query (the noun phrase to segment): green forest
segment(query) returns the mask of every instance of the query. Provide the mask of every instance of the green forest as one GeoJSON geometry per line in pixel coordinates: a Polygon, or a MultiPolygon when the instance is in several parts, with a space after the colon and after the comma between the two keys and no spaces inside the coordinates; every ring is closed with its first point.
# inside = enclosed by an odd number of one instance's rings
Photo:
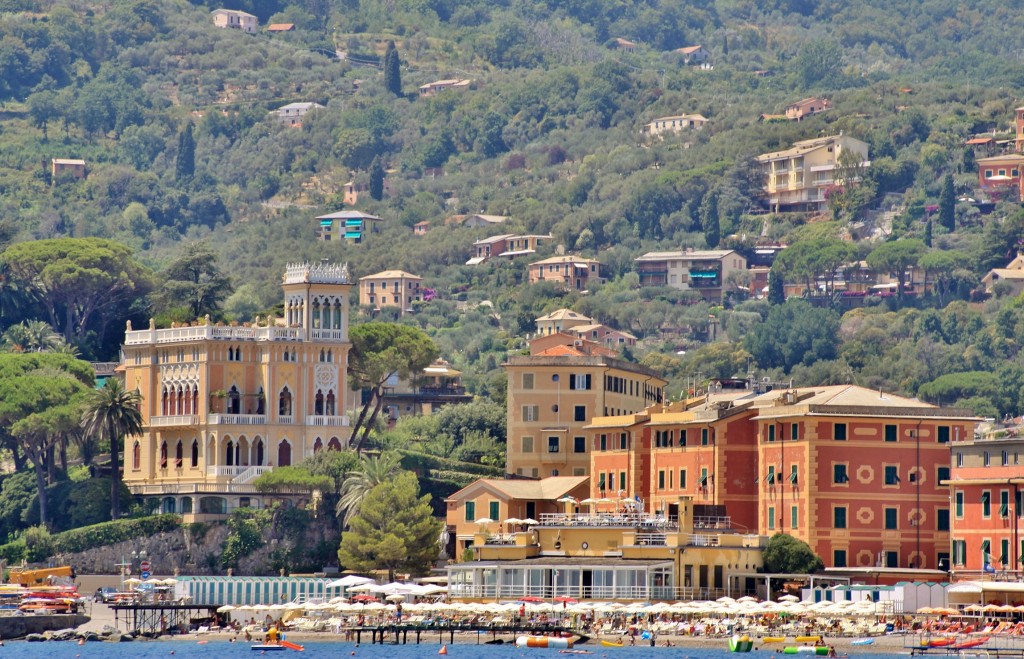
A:
{"type": "Polygon", "coordinates": [[[91,360],[116,360],[125,322],[165,325],[203,315],[242,322],[274,310],[286,261],[347,261],[355,277],[393,268],[415,273],[438,295],[399,320],[383,310],[375,318],[416,325],[430,336],[472,392],[504,406],[504,358],[523,349],[537,316],[567,306],[640,338],[623,356],[664,372],[674,399],[696,378],[754,375],[803,385],[848,382],[970,408],[985,416],[1018,415],[1024,402],[1023,302],[1001,289],[986,295],[980,278],[1013,258],[1024,230],[1024,214],[1015,199],[999,199],[989,215],[964,199],[978,199],[975,153],[964,144],[977,133],[1009,138],[1024,79],[1018,42],[1024,18],[1005,3],[926,0],[878,1],[733,0],[682,2],[623,0],[230,0],[222,6],[258,16],[256,34],[213,26],[213,0],[0,0],[0,325],[8,351],[33,350],[44,322],[72,353],[91,360]],[[789,244],[773,274],[791,283],[828,281],[842,263],[865,261],[882,269],[923,268],[934,285],[930,295],[886,298],[849,311],[798,299],[752,299],[737,287],[724,305],[711,305],[684,291],[639,287],[632,259],[648,251],[722,247],[750,254],[759,241],[789,244]],[[843,133],[868,143],[871,163],[860,183],[834,196],[825,215],[764,212],[754,156],[810,138],[843,133]],[[610,278],[585,293],[527,284],[524,260],[466,266],[474,241],[498,232],[552,233],[538,260],[561,250],[601,259],[610,278]],[[367,186],[354,208],[384,218],[382,233],[357,244],[318,241],[316,216],[345,209],[343,185],[367,186]],[[651,141],[642,130],[655,117],[690,113],[709,119],[704,129],[651,141]],[[758,120],[812,94],[833,100],[833,109],[797,122],[758,120]],[[467,212],[509,216],[501,231],[460,227],[445,220],[467,212]],[[319,103],[296,128],[281,123],[271,111],[293,102],[319,103]],[[419,86],[441,79],[469,79],[469,88],[422,97],[419,86]],[[52,158],[85,159],[86,178],[51,174],[52,158]],[[675,49],[700,44],[711,54],[708,66],[689,65],[675,49]],[[292,32],[266,32],[270,23],[292,23],[292,32]],[[412,226],[428,221],[428,235],[414,236],[412,226]],[[709,318],[723,330],[709,342],[709,318]],[[371,178],[386,171],[383,193],[371,178]]]}

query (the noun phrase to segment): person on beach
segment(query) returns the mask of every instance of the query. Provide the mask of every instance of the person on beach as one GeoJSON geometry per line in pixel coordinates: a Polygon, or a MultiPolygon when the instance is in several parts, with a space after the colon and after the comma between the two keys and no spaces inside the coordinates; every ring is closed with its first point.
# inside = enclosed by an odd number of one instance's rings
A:
{"type": "Polygon", "coordinates": [[[826,656],[828,657],[835,658],[837,657],[836,651],[834,646],[829,646],[829,648],[828,652],[826,656]]]}

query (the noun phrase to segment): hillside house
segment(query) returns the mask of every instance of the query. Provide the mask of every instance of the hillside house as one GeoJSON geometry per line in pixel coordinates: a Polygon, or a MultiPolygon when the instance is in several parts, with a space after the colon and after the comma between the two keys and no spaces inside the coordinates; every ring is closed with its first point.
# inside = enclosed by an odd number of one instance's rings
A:
{"type": "Polygon", "coordinates": [[[814,97],[809,97],[801,100],[786,107],[785,112],[786,117],[790,120],[799,121],[808,116],[826,111],[832,108],[832,103],[829,99],[825,99],[814,97]]]}
{"type": "Polygon", "coordinates": [[[286,125],[296,127],[301,127],[304,116],[311,111],[325,108],[324,106],[315,102],[296,102],[280,107],[270,113],[275,115],[280,122],[286,125]]]}
{"type": "MultiPolygon", "coordinates": [[[[871,166],[868,160],[868,146],[865,142],[841,134],[796,142],[790,149],[756,156],[756,161],[761,165],[765,178],[764,194],[769,208],[777,212],[820,211],[827,206],[826,191],[836,184],[835,173],[845,152],[852,154],[849,158],[859,161],[861,167],[871,166]]],[[[854,178],[846,182],[855,182],[860,179],[854,178]]]]}
{"type": "Polygon", "coordinates": [[[430,97],[446,90],[463,91],[469,88],[472,81],[467,79],[449,79],[445,80],[440,80],[425,84],[419,87],[419,93],[421,97],[430,97]]]}
{"type": "Polygon", "coordinates": [[[80,180],[86,178],[86,167],[84,159],[65,159],[55,158],[51,160],[51,175],[54,180],[61,176],[70,176],[80,180]]]}
{"type": "Polygon", "coordinates": [[[212,18],[215,26],[224,29],[237,29],[251,34],[257,32],[258,20],[256,16],[243,11],[226,9],[221,8],[211,12],[212,18]]]}
{"type": "Polygon", "coordinates": [[[485,227],[489,227],[504,223],[508,218],[508,216],[480,214],[471,214],[463,217],[461,221],[462,226],[473,228],[485,227]]]}
{"type": "Polygon", "coordinates": [[[357,211],[342,211],[316,217],[319,222],[318,239],[325,241],[333,241],[344,240],[356,244],[362,243],[370,234],[380,233],[380,224],[384,219],[357,211]]]}
{"type": "Polygon", "coordinates": [[[1003,268],[997,268],[991,270],[981,279],[987,293],[993,293],[995,285],[1000,282],[1004,282],[1011,287],[1011,295],[1016,296],[1024,291],[1024,255],[1019,254],[1008,264],[1003,268]]]}
{"type": "Polygon", "coordinates": [[[580,326],[590,325],[594,323],[593,319],[583,314],[566,308],[563,308],[542,316],[535,319],[536,331],[536,336],[544,336],[561,332],[569,333],[571,329],[580,326]]]}
{"type": "Polygon", "coordinates": [[[291,23],[276,23],[268,25],[266,31],[270,33],[276,33],[291,32],[296,30],[295,24],[291,23]]]}
{"type": "Polygon", "coordinates": [[[672,52],[681,56],[683,60],[684,64],[705,64],[710,58],[710,53],[706,48],[701,45],[694,45],[676,49],[672,52]]]}
{"type": "Polygon", "coordinates": [[[385,307],[398,307],[402,316],[411,312],[413,303],[423,301],[423,293],[421,289],[422,278],[401,270],[389,270],[359,278],[359,301],[360,305],[372,307],[375,311],[385,307]]]}
{"type": "Polygon", "coordinates": [[[1003,194],[1016,196],[1017,201],[1021,199],[1021,191],[1022,179],[1021,172],[1024,167],[1024,154],[1012,153],[976,159],[979,181],[979,188],[991,194],[1003,194]]]}
{"type": "Polygon", "coordinates": [[[555,281],[567,288],[580,291],[585,290],[591,281],[604,282],[603,266],[599,261],[576,256],[557,256],[529,264],[528,271],[528,281],[532,284],[544,281],[555,281]]]}
{"type": "Polygon", "coordinates": [[[413,225],[413,231],[414,235],[421,236],[426,235],[429,230],[430,225],[430,221],[422,221],[413,225]]]}
{"type": "Polygon", "coordinates": [[[670,116],[657,118],[644,126],[644,132],[654,136],[659,136],[665,133],[678,133],[685,130],[698,130],[702,129],[708,120],[703,116],[699,114],[684,114],[682,115],[670,116]]]}
{"type": "Polygon", "coordinates": [[[724,298],[730,276],[734,273],[745,272],[747,265],[746,258],[733,250],[710,250],[702,251],[689,250],[668,252],[649,252],[635,259],[641,286],[671,287],[681,290],[693,290],[709,301],[722,302],[724,298]]]}
{"type": "Polygon", "coordinates": [[[445,405],[467,403],[473,401],[473,395],[467,393],[461,381],[461,372],[452,368],[448,362],[439,359],[425,368],[415,377],[408,379],[399,378],[397,374],[393,374],[385,381],[383,396],[382,410],[386,415],[388,426],[392,427],[397,420],[403,416],[428,416],[445,405]]]}
{"type": "Polygon", "coordinates": [[[635,52],[637,45],[635,42],[621,37],[616,37],[612,42],[613,48],[620,51],[630,53],[635,52]]]}

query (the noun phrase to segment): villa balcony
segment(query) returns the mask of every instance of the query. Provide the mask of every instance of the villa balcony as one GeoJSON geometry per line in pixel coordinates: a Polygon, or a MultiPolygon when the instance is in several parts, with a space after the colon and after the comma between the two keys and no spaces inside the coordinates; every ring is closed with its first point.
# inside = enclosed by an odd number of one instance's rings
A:
{"type": "Polygon", "coordinates": [[[340,329],[314,329],[310,330],[310,340],[317,341],[344,342],[348,341],[347,331],[340,329]]]}
{"type": "MultiPolygon", "coordinates": [[[[287,341],[300,341],[305,339],[306,330],[301,328],[232,326],[228,325],[198,325],[194,326],[159,329],[134,330],[126,332],[125,345],[168,344],[204,340],[287,341]]],[[[317,330],[321,331],[335,331],[333,330],[317,330]]]]}
{"type": "Polygon", "coordinates": [[[306,415],[306,425],[310,426],[325,427],[350,427],[350,417],[344,416],[306,415]]]}
{"type": "Polygon", "coordinates": [[[267,416],[260,414],[210,414],[208,417],[208,423],[212,425],[267,425],[267,416]]]}
{"type": "Polygon", "coordinates": [[[154,416],[150,418],[148,426],[152,428],[158,428],[185,427],[196,426],[200,423],[198,415],[167,415],[163,416],[154,416]]]}

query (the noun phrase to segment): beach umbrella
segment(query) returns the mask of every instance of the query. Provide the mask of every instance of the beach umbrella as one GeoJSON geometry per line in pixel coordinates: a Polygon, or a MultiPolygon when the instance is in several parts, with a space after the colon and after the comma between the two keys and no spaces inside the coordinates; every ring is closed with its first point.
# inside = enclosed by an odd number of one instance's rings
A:
{"type": "Polygon", "coordinates": [[[487,517],[483,517],[476,520],[475,523],[478,524],[484,525],[494,523],[493,519],[487,517]]]}
{"type": "Polygon", "coordinates": [[[369,583],[355,586],[348,588],[348,592],[359,592],[361,593],[368,592],[374,589],[374,586],[369,583]]]}
{"type": "Polygon", "coordinates": [[[751,596],[744,596],[737,599],[736,602],[747,603],[757,603],[758,601],[757,599],[751,596]]]}
{"type": "Polygon", "coordinates": [[[142,580],[135,578],[124,579],[124,585],[131,587],[139,585],[142,583],[142,580]]]}
{"type": "Polygon", "coordinates": [[[801,601],[799,597],[789,594],[778,597],[778,601],[787,602],[796,602],[801,601]]]}
{"type": "Polygon", "coordinates": [[[522,524],[527,525],[536,525],[540,523],[536,520],[531,518],[528,518],[521,520],[522,524]]]}
{"type": "Polygon", "coordinates": [[[149,585],[162,585],[162,581],[161,579],[153,578],[149,578],[142,582],[143,583],[149,585]]]}
{"type": "Polygon", "coordinates": [[[599,499],[589,497],[580,501],[579,503],[584,504],[594,504],[599,502],[599,499]]]}
{"type": "Polygon", "coordinates": [[[516,601],[526,603],[541,603],[545,601],[543,598],[535,596],[525,596],[520,598],[516,601]]]}
{"type": "Polygon", "coordinates": [[[577,501],[574,497],[570,496],[565,496],[556,500],[557,502],[562,503],[577,503],[577,501]]]}
{"type": "Polygon", "coordinates": [[[236,610],[236,607],[235,607],[231,605],[226,605],[219,607],[217,610],[218,613],[225,613],[230,612],[236,610]]]}
{"type": "Polygon", "coordinates": [[[324,587],[329,588],[347,588],[351,586],[359,586],[364,584],[373,583],[375,579],[356,575],[349,575],[330,582],[324,587]]]}
{"type": "Polygon", "coordinates": [[[386,601],[402,601],[405,599],[405,595],[399,594],[392,594],[385,597],[386,601]]]}
{"type": "Polygon", "coordinates": [[[516,525],[521,524],[522,520],[518,518],[512,517],[511,518],[505,519],[503,523],[507,524],[516,525]]]}

